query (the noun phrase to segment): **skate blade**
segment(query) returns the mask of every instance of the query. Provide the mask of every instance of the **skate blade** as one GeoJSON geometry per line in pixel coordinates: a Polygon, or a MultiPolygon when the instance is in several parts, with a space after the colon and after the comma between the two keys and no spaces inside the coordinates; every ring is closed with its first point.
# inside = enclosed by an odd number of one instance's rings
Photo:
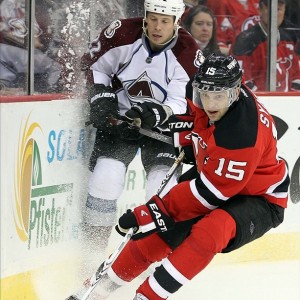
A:
{"type": "Polygon", "coordinates": [[[81,300],[77,297],[78,296],[72,295],[67,298],[64,300],[81,300]]]}

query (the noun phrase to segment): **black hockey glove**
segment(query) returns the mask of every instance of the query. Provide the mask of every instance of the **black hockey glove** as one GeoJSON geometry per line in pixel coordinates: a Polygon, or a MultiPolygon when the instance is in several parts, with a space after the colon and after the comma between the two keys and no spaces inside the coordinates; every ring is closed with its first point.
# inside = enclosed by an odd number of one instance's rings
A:
{"type": "Polygon", "coordinates": [[[144,102],[135,105],[129,110],[125,114],[128,123],[133,123],[144,128],[151,129],[161,125],[166,122],[168,118],[172,113],[171,108],[165,105],[162,105],[151,102],[144,102]]]}
{"type": "Polygon", "coordinates": [[[109,118],[113,117],[118,119],[119,115],[118,98],[110,86],[106,86],[102,84],[94,84],[89,91],[88,99],[90,104],[90,122],[94,127],[110,133],[114,133],[114,126],[110,123],[109,118]]]}
{"type": "Polygon", "coordinates": [[[187,114],[181,115],[171,115],[168,121],[169,127],[173,140],[176,155],[178,156],[183,149],[185,154],[183,162],[187,164],[195,164],[195,158],[194,154],[192,141],[191,136],[192,130],[194,126],[194,117],[187,114]]]}
{"type": "Polygon", "coordinates": [[[156,232],[163,232],[174,228],[175,223],[167,211],[161,199],[157,196],[153,196],[146,204],[136,207],[133,211],[129,210],[119,218],[118,224],[115,227],[118,233],[124,236],[130,228],[137,227],[136,235],[140,235],[144,236],[156,232]]]}
{"type": "Polygon", "coordinates": [[[127,118],[121,117],[122,118],[120,119],[125,121],[123,122],[117,126],[117,128],[120,139],[128,141],[135,141],[143,137],[143,135],[139,133],[139,127],[135,126],[132,125],[127,122],[127,118]]]}

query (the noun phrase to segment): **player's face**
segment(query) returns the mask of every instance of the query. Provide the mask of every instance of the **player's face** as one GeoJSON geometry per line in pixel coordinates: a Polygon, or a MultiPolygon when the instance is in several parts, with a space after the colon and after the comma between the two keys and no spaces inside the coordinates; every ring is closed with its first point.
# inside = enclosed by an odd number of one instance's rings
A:
{"type": "Polygon", "coordinates": [[[194,16],[191,26],[190,30],[193,37],[197,40],[203,43],[208,43],[212,37],[213,29],[213,21],[212,17],[208,14],[204,12],[201,12],[194,16]]]}
{"type": "Polygon", "coordinates": [[[147,24],[147,33],[150,43],[152,50],[157,50],[161,49],[164,45],[166,43],[170,40],[171,40],[174,34],[175,26],[174,21],[174,17],[172,16],[165,15],[154,13],[149,12],[147,15],[146,20],[145,20],[147,24]]]}
{"type": "Polygon", "coordinates": [[[228,91],[220,91],[216,92],[204,91],[200,91],[200,97],[203,108],[210,120],[214,122],[220,120],[225,114],[228,111],[229,107],[229,98],[228,91]]]}

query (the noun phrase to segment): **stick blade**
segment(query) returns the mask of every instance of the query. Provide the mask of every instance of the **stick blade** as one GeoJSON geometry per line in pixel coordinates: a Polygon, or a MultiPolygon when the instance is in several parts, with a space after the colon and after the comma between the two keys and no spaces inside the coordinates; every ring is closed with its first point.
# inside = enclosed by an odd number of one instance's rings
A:
{"type": "Polygon", "coordinates": [[[64,300],[81,300],[77,297],[78,296],[72,295],[67,298],[64,300]]]}

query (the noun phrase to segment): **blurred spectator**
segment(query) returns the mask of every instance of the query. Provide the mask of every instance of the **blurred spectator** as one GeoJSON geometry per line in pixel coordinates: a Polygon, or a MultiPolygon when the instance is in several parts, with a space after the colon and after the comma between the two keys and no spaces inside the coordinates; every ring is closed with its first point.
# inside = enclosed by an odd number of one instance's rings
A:
{"type": "Polygon", "coordinates": [[[285,19],[294,24],[297,29],[300,30],[300,0],[286,0],[286,6],[287,4],[286,11],[286,15],[285,13],[286,18],[285,19]]]}
{"type": "Polygon", "coordinates": [[[220,49],[217,42],[216,29],[216,20],[211,10],[207,7],[202,5],[192,7],[185,16],[182,22],[182,26],[188,31],[189,31],[196,41],[203,53],[206,58],[209,54],[213,52],[221,54],[220,49]]]}
{"type": "MultiPolygon", "coordinates": [[[[75,53],[69,50],[64,40],[53,37],[50,14],[57,6],[54,1],[44,0],[36,1],[36,18],[34,28],[34,87],[35,91],[43,93],[56,92],[60,92],[68,88],[66,79],[69,77],[70,72],[73,72],[71,57],[75,57],[75,53]]],[[[0,5],[1,10],[0,17],[0,79],[2,88],[24,88],[26,75],[28,71],[28,55],[26,37],[28,33],[28,29],[25,23],[25,0],[3,0],[0,5]]]]}
{"type": "MultiPolygon", "coordinates": [[[[24,87],[25,82],[24,81],[27,70],[28,55],[26,41],[26,37],[28,33],[28,29],[25,24],[25,0],[3,0],[0,5],[1,10],[0,21],[0,79],[2,87],[24,87]]],[[[39,91],[44,91],[48,89],[52,90],[56,88],[60,74],[61,68],[59,64],[43,53],[45,50],[45,45],[42,43],[41,38],[43,31],[35,20],[34,31],[34,49],[35,81],[36,83],[35,88],[39,91]]]]}
{"type": "Polygon", "coordinates": [[[259,0],[221,0],[223,1],[215,0],[205,0],[201,3],[209,7],[216,17],[217,21],[217,37],[221,51],[225,54],[228,54],[230,46],[236,37],[240,32],[245,30],[256,24],[259,20],[258,9],[258,4],[259,0]]]}
{"type": "MultiPolygon", "coordinates": [[[[232,49],[232,54],[236,57],[244,71],[244,78],[248,86],[254,91],[266,91],[267,75],[267,43],[268,21],[268,0],[260,0],[259,6],[260,22],[244,32],[240,33],[235,42],[232,49]]],[[[300,73],[299,60],[295,52],[296,43],[295,39],[291,33],[280,25],[283,24],[286,5],[284,0],[278,0],[278,35],[277,58],[277,91],[285,91],[300,90],[300,73]]]]}
{"type": "Polygon", "coordinates": [[[282,23],[280,27],[284,28],[289,34],[296,45],[295,50],[295,51],[298,56],[300,61],[300,0],[286,0],[286,9],[284,21],[282,23]]]}

